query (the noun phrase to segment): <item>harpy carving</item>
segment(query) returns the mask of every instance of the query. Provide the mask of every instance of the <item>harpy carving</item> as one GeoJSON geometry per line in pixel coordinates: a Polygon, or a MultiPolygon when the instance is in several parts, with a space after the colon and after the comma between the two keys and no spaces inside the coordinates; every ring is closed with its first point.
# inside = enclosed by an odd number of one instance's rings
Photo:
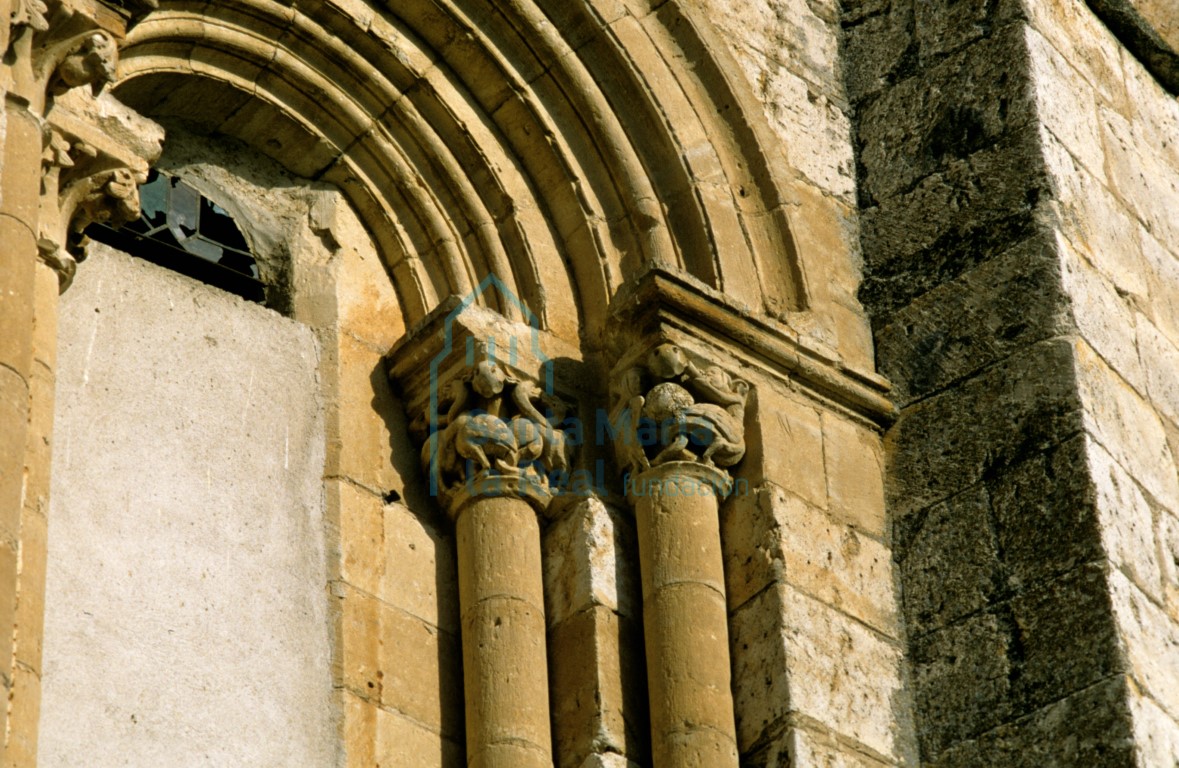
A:
{"type": "Polygon", "coordinates": [[[463,499],[479,496],[520,495],[543,509],[567,479],[569,463],[568,446],[564,433],[558,427],[565,415],[565,406],[556,398],[542,391],[534,382],[509,376],[498,362],[483,351],[482,358],[463,375],[451,381],[437,400],[438,410],[431,424],[419,425],[425,436],[421,457],[433,493],[439,496],[452,515],[457,513],[463,499]]]}
{"type": "Polygon", "coordinates": [[[658,346],[647,356],[644,364],[623,370],[613,384],[611,421],[617,428],[615,447],[619,462],[627,472],[639,472],[668,462],[695,461],[709,466],[730,467],[739,462],[745,453],[744,414],[749,385],[715,365],[701,370],[678,345],[666,343],[658,346]]]}

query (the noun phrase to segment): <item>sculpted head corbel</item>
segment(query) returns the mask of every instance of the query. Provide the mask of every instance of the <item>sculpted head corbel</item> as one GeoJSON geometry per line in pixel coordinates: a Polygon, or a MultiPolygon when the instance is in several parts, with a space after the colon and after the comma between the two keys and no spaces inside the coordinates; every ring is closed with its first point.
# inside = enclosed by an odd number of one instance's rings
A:
{"type": "Polygon", "coordinates": [[[57,53],[65,52],[57,62],[47,84],[52,95],[59,95],[73,88],[89,85],[96,96],[106,85],[115,81],[118,61],[118,47],[113,37],[107,31],[97,30],[73,38],[58,49],[57,53]]]}

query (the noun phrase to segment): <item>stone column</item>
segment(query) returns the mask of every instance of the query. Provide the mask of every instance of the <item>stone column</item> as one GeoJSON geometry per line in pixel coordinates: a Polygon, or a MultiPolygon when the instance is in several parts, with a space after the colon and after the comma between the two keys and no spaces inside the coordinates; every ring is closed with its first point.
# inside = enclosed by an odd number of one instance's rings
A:
{"type": "Polygon", "coordinates": [[[732,481],[724,467],[737,463],[744,454],[744,408],[748,385],[716,367],[698,368],[681,347],[665,342],[655,347],[641,364],[615,370],[611,419],[619,462],[625,469],[624,490],[635,511],[639,542],[654,765],[658,768],[738,766],[738,756],[731,679],[727,614],[719,523],[719,501],[732,491],[732,481]]]}
{"type": "Polygon", "coordinates": [[[435,359],[429,384],[420,379],[424,366],[414,363],[413,342],[394,351],[391,369],[403,391],[430,389],[429,402],[413,428],[423,444],[422,457],[430,492],[455,524],[463,652],[468,766],[472,768],[551,768],[553,763],[539,516],[548,513],[559,478],[568,473],[565,435],[554,427],[564,415],[558,402],[520,369],[495,360],[494,345],[469,345],[465,363],[438,371],[438,361],[464,346],[452,343],[455,330],[447,326],[445,346],[435,359]]]}
{"type": "Polygon", "coordinates": [[[456,512],[456,535],[464,672],[468,765],[474,768],[552,768],[545,622],[541,570],[540,529],[536,512],[526,500],[510,495],[473,496],[456,512]]]}
{"type": "MultiPolygon", "coordinates": [[[[43,110],[44,96],[38,98],[32,63],[33,30],[26,19],[18,19],[27,23],[15,25],[3,38],[7,44],[1,52],[13,62],[0,66],[0,85],[3,89],[3,111],[0,115],[0,307],[0,493],[0,660],[6,684],[11,685],[9,659],[12,640],[7,631],[11,628],[14,610],[21,513],[25,493],[26,451],[33,352],[32,341],[41,169],[43,110]]],[[[8,19],[0,19],[7,32],[8,19]]]]}
{"type": "Polygon", "coordinates": [[[99,93],[115,76],[117,42],[125,32],[126,17],[95,0],[18,0],[0,5],[0,183],[0,388],[0,679],[7,690],[7,705],[0,713],[3,764],[12,766],[35,765],[39,694],[50,444],[51,440],[57,293],[68,287],[84,244],[83,229],[93,220],[124,221],[138,216],[137,182],[145,179],[149,163],[158,156],[162,131],[112,100],[98,107],[99,93]]]}

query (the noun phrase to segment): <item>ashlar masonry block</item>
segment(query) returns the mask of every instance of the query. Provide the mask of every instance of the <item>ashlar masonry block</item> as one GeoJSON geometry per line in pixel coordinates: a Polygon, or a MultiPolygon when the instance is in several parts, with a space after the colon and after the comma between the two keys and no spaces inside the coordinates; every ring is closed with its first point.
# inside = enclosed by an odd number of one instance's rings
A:
{"type": "Polygon", "coordinates": [[[638,617],[625,617],[604,606],[595,605],[568,617],[550,629],[548,634],[554,734],[557,765],[571,767],[580,765],[595,754],[611,752],[644,761],[649,752],[645,670],[641,653],[642,633],[638,617]]]}
{"type": "Polygon", "coordinates": [[[805,716],[856,743],[885,762],[898,760],[905,751],[905,738],[897,730],[898,716],[906,706],[902,680],[902,656],[900,648],[845,614],[784,584],[764,591],[734,615],[731,622],[739,745],[744,753],[757,747],[773,734],[788,716],[805,716]]]}
{"type": "Polygon", "coordinates": [[[817,599],[837,607],[886,635],[896,637],[899,631],[890,552],[877,540],[863,534],[784,490],[770,485],[729,501],[722,509],[722,535],[726,559],[726,577],[730,611],[735,611],[770,584],[789,584],[817,599]]]}
{"type": "Polygon", "coordinates": [[[755,486],[763,479],[773,482],[821,509],[826,509],[828,503],[827,494],[826,469],[824,465],[823,428],[819,410],[803,398],[784,394],[769,386],[758,388],[756,407],[759,418],[749,425],[748,454],[736,474],[755,486]]]}
{"type": "Polygon", "coordinates": [[[637,567],[637,540],[632,516],[608,506],[596,498],[586,498],[549,525],[543,535],[546,616],[550,626],[556,626],[568,617],[595,606],[603,606],[624,616],[637,617],[639,613],[639,589],[637,567]]]}
{"type": "Polygon", "coordinates": [[[874,429],[826,411],[822,416],[824,453],[828,494],[828,510],[832,517],[849,523],[865,534],[883,541],[886,531],[883,481],[885,468],[878,434],[874,429]]]}

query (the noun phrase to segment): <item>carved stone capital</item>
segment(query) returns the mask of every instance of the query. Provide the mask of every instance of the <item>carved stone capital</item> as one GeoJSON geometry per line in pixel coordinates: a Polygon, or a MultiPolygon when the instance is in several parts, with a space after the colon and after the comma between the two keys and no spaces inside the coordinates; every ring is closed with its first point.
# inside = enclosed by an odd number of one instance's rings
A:
{"type": "Polygon", "coordinates": [[[569,469],[568,447],[564,433],[557,427],[565,416],[562,403],[544,393],[535,382],[511,377],[485,348],[479,354],[480,358],[464,374],[445,383],[445,391],[438,401],[438,410],[425,413],[420,427],[426,431],[421,458],[432,493],[437,495],[452,518],[472,499],[491,496],[519,496],[544,513],[569,469]]]}
{"type": "Polygon", "coordinates": [[[138,185],[146,181],[150,162],[158,158],[162,133],[158,126],[132,112],[108,95],[97,101],[87,94],[66,100],[51,110],[46,129],[42,159],[41,198],[39,217],[39,250],[43,261],[58,272],[61,290],[68,288],[76,269],[76,263],[84,258],[85,228],[97,221],[117,227],[134,220],[140,215],[138,185]]]}
{"type": "Polygon", "coordinates": [[[655,267],[623,287],[612,302],[607,353],[615,371],[612,386],[621,386],[619,377],[630,367],[646,368],[645,357],[660,344],[669,343],[681,347],[701,371],[717,365],[731,372],[748,367],[763,378],[770,377],[810,392],[812,396],[845,411],[886,426],[895,418],[896,410],[887,397],[888,382],[874,373],[849,368],[830,350],[782,322],[759,315],[682,272],[655,267]]]}
{"type": "Polygon", "coordinates": [[[611,423],[614,427],[614,446],[619,465],[631,476],[668,464],[691,462],[719,469],[736,465],[745,454],[744,420],[749,384],[733,376],[719,366],[692,359],[688,352],[677,344],[660,342],[639,357],[616,368],[611,379],[611,423]]]}
{"type": "Polygon", "coordinates": [[[390,353],[388,362],[391,379],[403,398],[411,419],[410,435],[421,447],[421,459],[429,493],[437,498],[452,520],[474,499],[509,495],[527,500],[539,513],[549,514],[553,498],[564,492],[570,476],[571,446],[562,426],[570,406],[554,392],[553,361],[542,351],[538,329],[511,323],[492,311],[453,301],[445,303],[390,353]]]}

